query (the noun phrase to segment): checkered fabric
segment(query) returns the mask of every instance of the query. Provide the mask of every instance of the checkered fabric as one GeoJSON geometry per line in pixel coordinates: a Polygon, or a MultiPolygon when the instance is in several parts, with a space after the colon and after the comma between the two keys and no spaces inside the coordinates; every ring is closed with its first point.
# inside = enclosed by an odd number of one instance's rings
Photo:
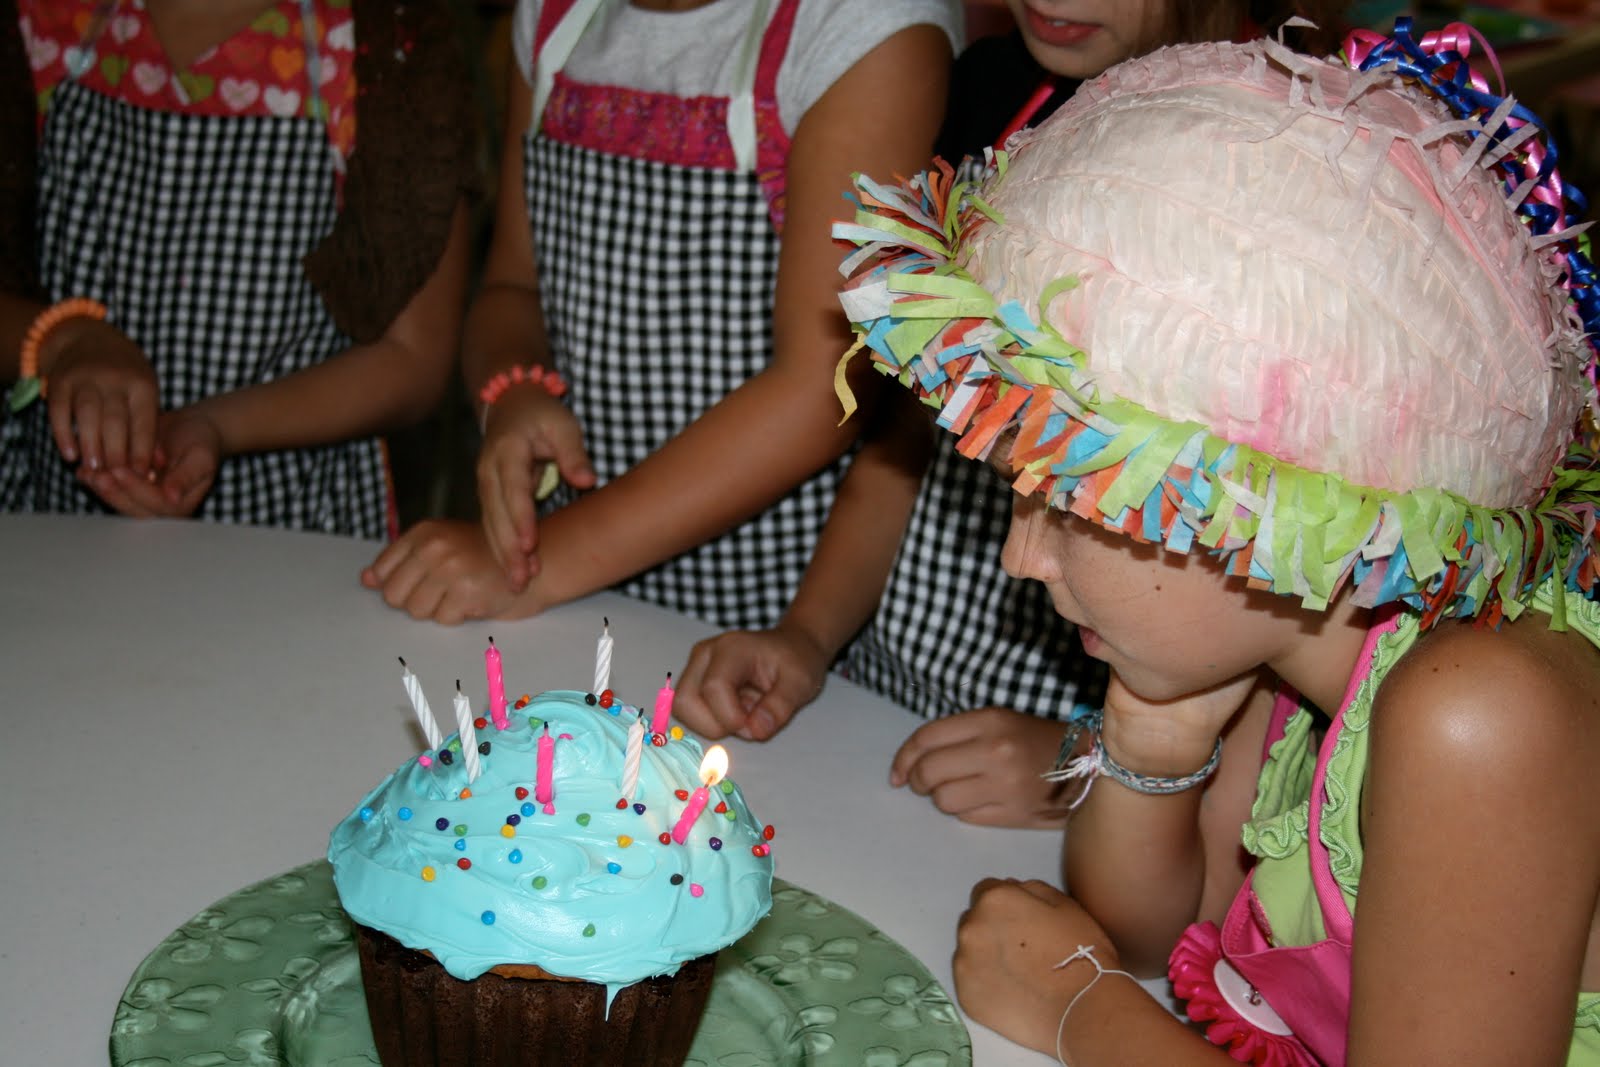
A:
{"type": "MultiPolygon", "coordinates": [[[[771,318],[779,243],[756,175],[631,159],[531,136],[524,138],[526,192],[538,261],[541,301],[557,366],[571,384],[570,396],[601,485],[640,462],[771,360],[771,318]]],[[[724,628],[761,628],[775,624],[796,590],[832,501],[841,468],[837,463],[813,477],[759,516],[724,535],[620,584],[620,591],[693,615],[724,628]]],[[[557,507],[571,498],[562,492],[551,500],[557,507]]]]}
{"type": "Polygon", "coordinates": [[[1098,705],[1103,701],[1106,667],[1084,653],[1071,626],[1059,617],[1041,583],[1011,579],[1000,571],[1000,555],[1010,522],[1011,490],[985,465],[959,456],[943,439],[925,478],[905,537],[875,617],[847,649],[841,673],[929,719],[993,704],[1045,718],[1066,719],[1077,701],[1098,705]]]}
{"type": "MultiPolygon", "coordinates": [[[[106,303],[111,321],[144,349],[158,373],[163,411],[178,408],[204,397],[275,379],[326,360],[350,346],[305,276],[300,260],[331,230],[336,214],[332,154],[322,123],[302,118],[200,116],[141,108],[113,101],[68,80],[54,93],[41,145],[39,222],[42,274],[53,298],[91,297],[106,303]]],[[[377,538],[385,537],[389,485],[381,443],[370,439],[330,446],[225,458],[197,516],[215,521],[260,524],[377,538]]],[[[78,484],[52,442],[44,404],[35,404],[5,426],[0,502],[7,510],[102,512],[105,506],[78,484]]]]}

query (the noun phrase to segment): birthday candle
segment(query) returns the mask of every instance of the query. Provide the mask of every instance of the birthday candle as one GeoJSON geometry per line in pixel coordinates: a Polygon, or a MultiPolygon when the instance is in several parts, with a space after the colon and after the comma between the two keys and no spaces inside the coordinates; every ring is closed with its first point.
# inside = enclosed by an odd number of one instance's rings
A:
{"type": "Polygon", "coordinates": [[[463,757],[465,762],[468,785],[474,782],[481,772],[481,767],[472,713],[469,701],[461,691],[458,678],[454,706],[463,757]]]}
{"type": "Polygon", "coordinates": [[[702,785],[693,791],[685,808],[672,832],[672,839],[679,844],[684,843],[695,821],[708,803],[710,789],[716,786],[726,774],[728,761],[725,749],[719,745],[713,745],[705,754],[700,769],[702,785]]]}
{"type": "Polygon", "coordinates": [[[488,688],[489,708],[492,721],[498,729],[507,729],[508,723],[501,656],[491,635],[485,654],[485,660],[488,688]]]}
{"type": "Polygon", "coordinates": [[[642,709],[628,729],[624,762],[621,795],[631,802],[637,785],[645,730],[642,719],[642,709]]]}
{"type": "Polygon", "coordinates": [[[603,631],[597,642],[597,648],[594,681],[592,691],[597,697],[608,688],[612,662],[613,640],[609,633],[609,619],[603,619],[603,631]]]}
{"type": "Polygon", "coordinates": [[[548,723],[546,724],[542,735],[537,744],[537,772],[535,798],[539,804],[548,805],[553,802],[553,754],[556,740],[550,736],[548,723]]]}
{"type": "Polygon", "coordinates": [[[651,733],[665,735],[667,731],[674,697],[674,691],[671,684],[671,673],[668,672],[665,684],[657,693],[651,725],[651,733]]]}
{"type": "Polygon", "coordinates": [[[410,700],[429,749],[436,750],[442,746],[443,739],[419,681],[402,657],[398,657],[403,667],[403,684],[410,700]]]}

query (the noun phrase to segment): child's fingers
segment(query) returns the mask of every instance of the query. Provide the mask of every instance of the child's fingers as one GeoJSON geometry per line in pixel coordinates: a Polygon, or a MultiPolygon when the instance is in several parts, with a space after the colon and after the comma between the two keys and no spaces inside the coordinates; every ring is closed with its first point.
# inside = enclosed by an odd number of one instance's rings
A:
{"type": "Polygon", "coordinates": [[[744,678],[736,672],[730,674],[726,661],[719,661],[718,652],[723,642],[720,637],[696,643],[677,680],[677,693],[674,699],[674,713],[691,729],[707,739],[718,739],[736,731],[744,725],[745,713],[738,691],[744,683],[744,678]]]}
{"type": "Polygon", "coordinates": [[[179,453],[165,471],[160,481],[161,488],[170,504],[182,514],[191,514],[208,490],[215,473],[215,464],[212,455],[202,448],[190,448],[179,453]]]}
{"type": "Polygon", "coordinates": [[[102,470],[104,466],[101,448],[100,425],[102,402],[98,389],[91,385],[84,385],[75,390],[72,415],[81,461],[92,471],[102,470]]]}
{"type": "Polygon", "coordinates": [[[891,762],[890,785],[897,788],[906,784],[911,770],[931,751],[975,737],[974,721],[964,714],[958,714],[926,723],[916,729],[897,751],[891,762]]]}
{"type": "Polygon", "coordinates": [[[103,462],[106,468],[112,470],[126,467],[128,463],[128,437],[130,420],[126,395],[113,392],[103,400],[99,424],[100,446],[103,462]]]}
{"type": "Polygon", "coordinates": [[[69,378],[53,389],[47,401],[47,413],[56,447],[67,463],[76,463],[79,457],[77,437],[74,427],[74,389],[69,378]]]}
{"type": "Polygon", "coordinates": [[[159,504],[159,493],[152,499],[149,494],[150,487],[145,485],[146,494],[133,493],[127,484],[119,479],[110,471],[90,471],[80,466],[77,475],[78,479],[92,491],[109,507],[121,515],[137,518],[149,518],[158,514],[154,505],[159,504]]]}
{"type": "Polygon", "coordinates": [[[157,398],[154,391],[144,383],[138,383],[130,389],[129,400],[128,449],[128,464],[135,473],[142,474],[151,469],[154,461],[158,412],[157,398]]]}
{"type": "MultiPolygon", "coordinates": [[[[416,532],[420,527],[414,527],[386,546],[362,572],[363,584],[376,589],[385,587],[398,569],[413,552],[416,532]]],[[[387,589],[384,598],[388,599],[387,589]]]]}

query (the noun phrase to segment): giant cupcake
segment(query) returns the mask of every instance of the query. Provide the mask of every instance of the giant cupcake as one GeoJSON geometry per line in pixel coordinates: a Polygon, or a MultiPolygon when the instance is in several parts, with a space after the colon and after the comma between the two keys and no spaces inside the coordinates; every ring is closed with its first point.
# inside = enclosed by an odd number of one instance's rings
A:
{"type": "Polygon", "coordinates": [[[478,718],[459,734],[432,737],[436,747],[410,760],[378,784],[332,832],[328,854],[341,903],[356,925],[374,1039],[384,1065],[680,1064],[687,1053],[713,977],[716,952],[743,936],[770,908],[772,830],[755,820],[738,789],[700,745],[677,729],[650,730],[664,721],[606,693],[552,692],[478,718]]]}

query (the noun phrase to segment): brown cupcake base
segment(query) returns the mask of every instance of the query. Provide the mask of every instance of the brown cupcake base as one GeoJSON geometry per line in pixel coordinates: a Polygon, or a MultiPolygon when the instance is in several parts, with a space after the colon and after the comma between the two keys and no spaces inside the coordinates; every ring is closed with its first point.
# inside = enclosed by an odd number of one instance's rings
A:
{"type": "Polygon", "coordinates": [[[454,978],[429,954],[409,949],[383,933],[357,924],[356,928],[362,975],[376,1049],[384,1067],[503,1067],[545,1064],[558,1067],[682,1067],[711,989],[716,953],[684,963],[676,975],[643,980],[619,991],[607,1014],[605,985],[562,978],[513,977],[491,971],[470,982],[454,978]]]}

